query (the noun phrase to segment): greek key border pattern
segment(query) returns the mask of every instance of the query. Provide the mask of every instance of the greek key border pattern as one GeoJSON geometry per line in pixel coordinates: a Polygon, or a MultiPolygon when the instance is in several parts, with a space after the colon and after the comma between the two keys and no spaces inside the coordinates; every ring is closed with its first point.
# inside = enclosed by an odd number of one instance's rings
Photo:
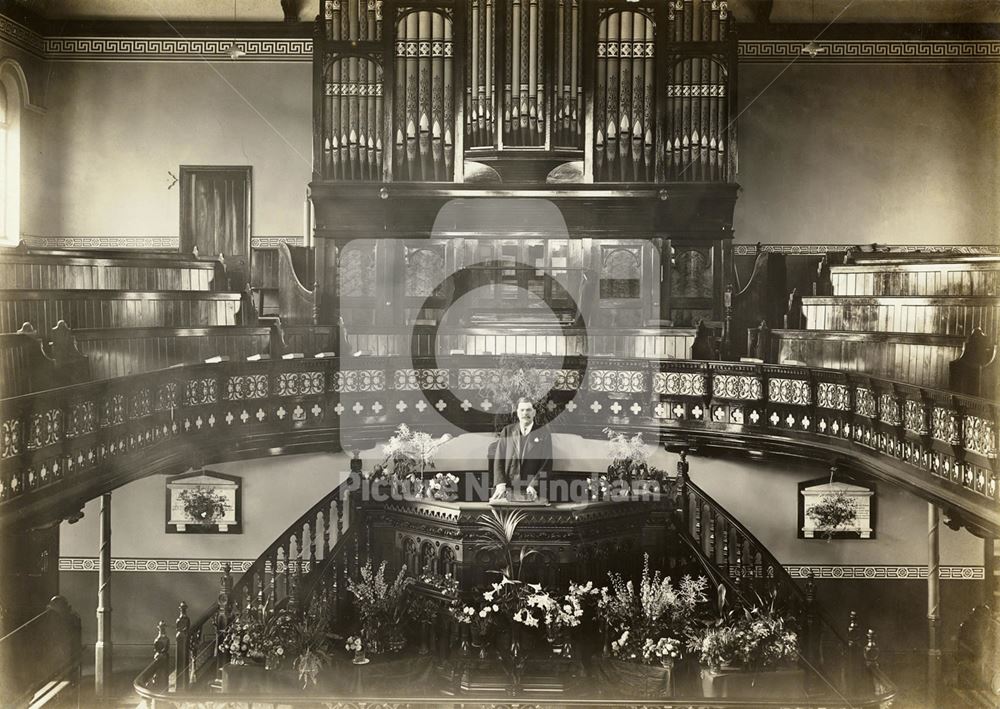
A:
{"type": "MultiPolygon", "coordinates": [[[[887,245],[879,250],[891,253],[955,253],[973,255],[991,255],[1000,253],[1000,246],[985,245],[928,246],[926,245],[887,245]]],[[[761,252],[785,254],[790,255],[822,255],[833,252],[842,252],[855,245],[849,244],[805,244],[801,245],[785,244],[763,244],[759,246],[761,252]]],[[[754,256],[757,252],[757,246],[750,244],[734,244],[733,249],[734,256],[754,256]]]]}
{"type": "Polygon", "coordinates": [[[923,41],[919,40],[881,40],[822,40],[817,43],[823,51],[814,57],[803,55],[802,49],[810,42],[803,40],[741,40],[738,46],[738,55],[740,63],[768,63],[798,60],[811,63],[840,63],[847,62],[880,63],[1000,62],[1000,41],[986,40],[923,41]]]}
{"type": "Polygon", "coordinates": [[[44,39],[44,57],[49,60],[123,60],[192,61],[212,60],[231,61],[229,51],[234,44],[245,53],[239,61],[298,62],[312,62],[312,41],[308,39],[254,38],[194,38],[168,37],[54,37],[44,39]]]}
{"type": "Polygon", "coordinates": [[[45,40],[40,34],[0,14],[0,39],[11,43],[36,55],[43,55],[45,40]]]}
{"type": "MultiPolygon", "coordinates": [[[[805,578],[806,571],[812,571],[815,579],[850,580],[914,580],[927,579],[929,574],[928,566],[918,565],[872,565],[785,565],[785,568],[793,578],[805,578]]],[[[983,580],[985,576],[984,566],[940,566],[939,571],[939,578],[949,580],[983,580]]]]}

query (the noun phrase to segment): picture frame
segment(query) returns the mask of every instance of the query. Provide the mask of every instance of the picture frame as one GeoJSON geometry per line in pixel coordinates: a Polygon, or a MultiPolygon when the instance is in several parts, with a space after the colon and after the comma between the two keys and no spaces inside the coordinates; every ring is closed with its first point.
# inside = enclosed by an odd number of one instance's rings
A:
{"type": "Polygon", "coordinates": [[[228,475],[209,470],[199,470],[167,478],[165,508],[165,533],[236,534],[242,534],[242,479],[237,476],[228,475]]]}
{"type": "Polygon", "coordinates": [[[877,491],[875,484],[839,476],[812,479],[798,484],[797,536],[801,539],[840,540],[848,539],[863,540],[872,540],[876,538],[877,491]],[[814,506],[831,497],[842,499],[853,505],[855,517],[851,522],[831,529],[822,527],[809,512],[814,506]]]}

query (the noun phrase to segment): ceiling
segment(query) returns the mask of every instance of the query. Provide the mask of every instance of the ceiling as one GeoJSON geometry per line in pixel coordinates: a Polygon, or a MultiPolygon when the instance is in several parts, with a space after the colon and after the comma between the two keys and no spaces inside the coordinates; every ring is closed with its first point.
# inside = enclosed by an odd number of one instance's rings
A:
{"type": "MultiPolygon", "coordinates": [[[[835,21],[839,24],[864,23],[1000,23],[1000,0],[727,0],[739,23],[827,24],[835,21]]],[[[164,19],[175,21],[273,22],[282,20],[283,12],[279,0],[12,0],[12,4],[51,20],[151,20],[164,19]]],[[[285,0],[300,21],[310,21],[319,9],[319,0],[285,0]]]]}

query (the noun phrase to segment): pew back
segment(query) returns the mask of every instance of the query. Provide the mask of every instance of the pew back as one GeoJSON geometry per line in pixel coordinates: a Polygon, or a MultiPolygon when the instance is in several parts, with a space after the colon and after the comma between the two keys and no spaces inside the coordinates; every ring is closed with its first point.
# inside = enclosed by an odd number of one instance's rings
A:
{"type": "Polygon", "coordinates": [[[803,364],[807,366],[851,372],[862,372],[874,376],[902,381],[933,388],[948,389],[950,384],[950,363],[961,355],[965,342],[963,338],[951,336],[846,332],[823,332],[776,329],[771,331],[764,361],[780,364],[803,364]]]}
{"type": "Polygon", "coordinates": [[[925,263],[882,265],[855,265],[831,266],[830,271],[832,293],[837,296],[979,296],[1000,295],[1000,263],[988,262],[964,262],[960,263],[925,263]]]}
{"type": "Polygon", "coordinates": [[[238,323],[237,315],[240,311],[241,295],[237,293],[168,291],[152,292],[109,290],[80,291],[66,290],[0,290],[0,332],[15,332],[23,322],[31,321],[40,331],[48,331],[60,320],[65,320],[72,329],[93,328],[177,327],[200,327],[234,325],[238,323]]]}
{"type": "Polygon", "coordinates": [[[1,333],[0,338],[0,399],[18,396],[45,388],[51,380],[51,363],[43,352],[41,340],[33,334],[17,333],[1,333]]]}
{"type": "Polygon", "coordinates": [[[812,330],[895,332],[968,336],[977,326],[987,333],[997,333],[1000,322],[1000,297],[905,297],[802,297],[802,311],[806,318],[806,328],[812,330]]]}
{"type": "Polygon", "coordinates": [[[218,260],[197,260],[173,254],[168,258],[140,254],[132,256],[69,256],[7,250],[0,252],[0,282],[8,289],[97,290],[133,290],[146,291],[163,290],[196,291],[225,290],[227,286],[224,268],[218,260]]]}

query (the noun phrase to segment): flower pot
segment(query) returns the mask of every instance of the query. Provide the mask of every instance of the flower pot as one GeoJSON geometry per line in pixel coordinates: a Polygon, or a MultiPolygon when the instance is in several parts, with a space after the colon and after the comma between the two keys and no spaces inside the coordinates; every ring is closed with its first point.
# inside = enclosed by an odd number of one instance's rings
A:
{"type": "Polygon", "coordinates": [[[653,699],[660,698],[668,698],[673,695],[674,681],[674,667],[671,661],[668,666],[659,665],[651,665],[635,662],[628,662],[611,657],[596,657],[599,672],[606,684],[619,691],[625,692],[630,696],[653,699]]]}
{"type": "Polygon", "coordinates": [[[702,689],[704,697],[719,698],[748,698],[799,699],[805,697],[805,671],[797,668],[780,668],[763,670],[758,672],[747,671],[740,668],[723,667],[714,669],[708,668],[701,668],[702,689]]]}

